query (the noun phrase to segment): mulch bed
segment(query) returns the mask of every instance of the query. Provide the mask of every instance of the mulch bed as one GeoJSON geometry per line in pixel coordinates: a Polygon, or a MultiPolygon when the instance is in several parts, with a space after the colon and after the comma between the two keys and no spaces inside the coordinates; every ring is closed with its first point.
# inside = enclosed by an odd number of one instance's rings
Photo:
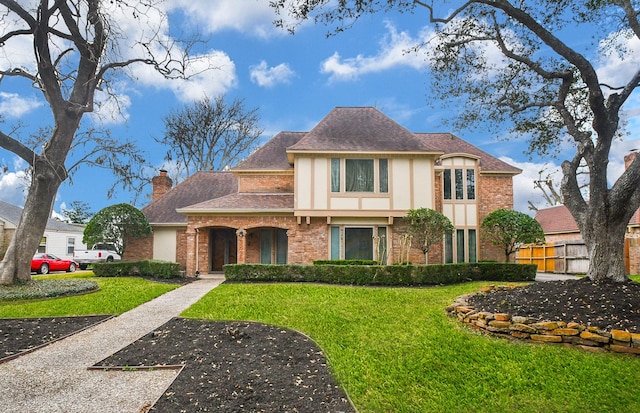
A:
{"type": "Polygon", "coordinates": [[[587,278],[576,280],[540,282],[508,290],[497,290],[469,297],[468,303],[480,311],[484,311],[529,317],[536,320],[576,322],[609,331],[613,329],[624,330],[635,333],[640,333],[640,283],[632,281],[620,283],[610,281],[594,282],[587,278]]]}
{"type": "Polygon", "coordinates": [[[31,351],[72,334],[76,333],[112,317],[109,315],[94,315],[96,316],[39,318],[23,319],[16,318],[8,319],[0,319],[0,363],[8,361],[25,352],[31,351]]]}
{"type": "Polygon", "coordinates": [[[125,367],[129,369],[136,366],[184,365],[184,369],[160,399],[150,410],[160,412],[199,412],[203,411],[232,412],[355,412],[346,394],[340,389],[330,373],[323,353],[311,339],[304,335],[290,330],[252,322],[215,322],[178,318],[174,319],[96,365],[102,367],[125,367]]]}

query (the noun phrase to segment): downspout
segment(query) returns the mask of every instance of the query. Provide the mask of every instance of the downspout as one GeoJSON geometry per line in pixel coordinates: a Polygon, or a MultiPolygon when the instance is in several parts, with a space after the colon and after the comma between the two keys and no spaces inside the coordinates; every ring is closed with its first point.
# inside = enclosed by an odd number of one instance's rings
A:
{"type": "Polygon", "coordinates": [[[196,228],[196,237],[195,256],[196,263],[195,267],[196,271],[195,270],[195,275],[197,278],[200,274],[199,269],[199,228],[196,228]]]}

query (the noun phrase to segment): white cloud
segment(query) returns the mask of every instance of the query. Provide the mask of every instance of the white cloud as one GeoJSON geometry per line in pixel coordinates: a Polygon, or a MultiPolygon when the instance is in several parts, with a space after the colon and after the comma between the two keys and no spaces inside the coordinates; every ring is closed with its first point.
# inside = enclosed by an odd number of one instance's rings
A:
{"type": "Polygon", "coordinates": [[[380,48],[376,55],[369,56],[357,55],[356,57],[342,58],[337,51],[322,63],[321,72],[329,75],[331,81],[338,81],[353,80],[364,74],[376,73],[399,67],[408,67],[418,70],[427,68],[428,64],[423,53],[408,52],[413,47],[428,40],[431,36],[431,31],[423,30],[416,39],[406,32],[398,32],[393,24],[386,22],[387,33],[380,43],[380,48]]]}
{"type": "Polygon", "coordinates": [[[270,88],[278,84],[289,83],[296,73],[285,63],[282,63],[276,66],[268,67],[267,62],[263,60],[258,65],[250,67],[250,80],[260,86],[270,88]]]}
{"type": "Polygon", "coordinates": [[[557,188],[561,180],[561,173],[559,165],[548,162],[520,162],[508,157],[501,157],[500,159],[515,167],[522,169],[522,173],[513,177],[514,199],[514,209],[521,212],[532,215],[536,214],[530,209],[528,201],[531,201],[537,208],[541,209],[549,207],[545,200],[541,190],[534,186],[534,181],[542,179],[551,179],[557,188]]]}
{"type": "Polygon", "coordinates": [[[0,92],[0,114],[10,118],[18,118],[31,111],[44,105],[42,101],[32,97],[28,97],[26,98],[18,94],[4,92],[0,92]]]}
{"type": "Polygon", "coordinates": [[[616,87],[624,86],[637,71],[640,64],[640,39],[631,33],[616,33],[601,42],[599,51],[601,56],[600,65],[597,69],[598,75],[603,83],[616,87]]]}
{"type": "Polygon", "coordinates": [[[18,206],[23,206],[26,198],[26,173],[23,171],[18,171],[16,172],[9,172],[0,176],[0,200],[18,206]]]}
{"type": "Polygon", "coordinates": [[[276,28],[272,22],[278,17],[267,1],[259,0],[239,0],[168,0],[168,7],[172,10],[181,10],[187,15],[186,24],[197,25],[202,31],[213,33],[225,30],[232,30],[264,38],[285,34],[285,32],[276,28]]]}

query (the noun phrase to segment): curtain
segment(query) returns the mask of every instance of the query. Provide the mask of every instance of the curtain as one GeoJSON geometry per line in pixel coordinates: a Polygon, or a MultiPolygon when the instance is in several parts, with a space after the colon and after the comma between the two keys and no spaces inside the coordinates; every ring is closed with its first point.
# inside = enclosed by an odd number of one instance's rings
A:
{"type": "Polygon", "coordinates": [[[373,159],[347,159],[345,162],[345,168],[346,176],[345,183],[347,192],[374,192],[374,170],[373,159]]]}

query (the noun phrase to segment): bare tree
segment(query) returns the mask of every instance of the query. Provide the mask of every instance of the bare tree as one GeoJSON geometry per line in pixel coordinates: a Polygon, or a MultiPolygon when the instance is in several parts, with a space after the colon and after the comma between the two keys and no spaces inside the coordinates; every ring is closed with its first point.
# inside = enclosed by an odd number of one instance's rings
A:
{"type": "MultiPolygon", "coordinates": [[[[289,29],[294,30],[299,22],[307,19],[337,25],[337,31],[342,31],[363,15],[394,9],[410,12],[423,9],[435,32],[427,42],[416,46],[415,50],[428,50],[432,70],[430,76],[438,97],[462,110],[455,124],[459,126],[509,126],[512,133],[530,137],[529,151],[544,156],[557,151],[561,143],[567,141],[575,147],[575,155],[562,163],[561,191],[564,202],[577,223],[588,250],[590,265],[587,275],[593,280],[627,281],[623,256],[625,232],[629,220],[640,205],[640,161],[634,161],[610,188],[606,179],[611,145],[614,139],[623,135],[621,113],[625,104],[636,97],[640,79],[640,68],[636,66],[628,73],[616,73],[615,84],[607,84],[596,69],[602,51],[624,57],[627,40],[640,38],[639,3],[631,0],[591,1],[578,2],[549,0],[527,1],[492,0],[445,1],[399,0],[346,0],[335,4],[326,0],[275,0],[270,3],[279,13],[286,13],[297,21],[289,29]],[[583,195],[577,177],[577,170],[584,160],[589,171],[588,197],[583,195]],[[566,36],[565,28],[582,34],[575,37],[566,36]],[[497,62],[489,57],[499,53],[502,60],[497,62]]],[[[275,23],[284,26],[284,19],[275,23]]]]}
{"type": "Polygon", "coordinates": [[[176,164],[179,176],[188,176],[198,171],[216,171],[232,165],[255,149],[258,140],[264,130],[258,127],[259,117],[257,108],[249,110],[245,109],[243,100],[237,99],[227,104],[224,96],[219,96],[212,100],[207,97],[192,104],[186,105],[180,110],[174,110],[164,118],[165,128],[165,137],[154,139],[158,142],[169,148],[165,159],[176,164]]]}
{"type": "Polygon", "coordinates": [[[133,64],[139,63],[149,65],[166,77],[182,77],[189,60],[176,43],[169,43],[155,28],[150,28],[151,36],[137,40],[142,51],[138,57],[124,58],[118,43],[126,35],[111,16],[117,11],[125,10],[143,24],[150,22],[145,16],[160,13],[152,2],[129,0],[45,0],[26,2],[0,0],[0,48],[4,49],[17,42],[29,42],[33,51],[32,64],[18,64],[0,68],[0,79],[17,77],[29,80],[46,100],[51,111],[53,127],[50,135],[42,147],[36,152],[6,131],[0,131],[0,147],[12,152],[30,165],[32,177],[22,216],[4,258],[0,263],[0,284],[30,281],[30,260],[40,241],[59,186],[68,176],[65,160],[76,139],[76,133],[84,115],[94,110],[96,90],[108,90],[112,75],[133,64]]]}

